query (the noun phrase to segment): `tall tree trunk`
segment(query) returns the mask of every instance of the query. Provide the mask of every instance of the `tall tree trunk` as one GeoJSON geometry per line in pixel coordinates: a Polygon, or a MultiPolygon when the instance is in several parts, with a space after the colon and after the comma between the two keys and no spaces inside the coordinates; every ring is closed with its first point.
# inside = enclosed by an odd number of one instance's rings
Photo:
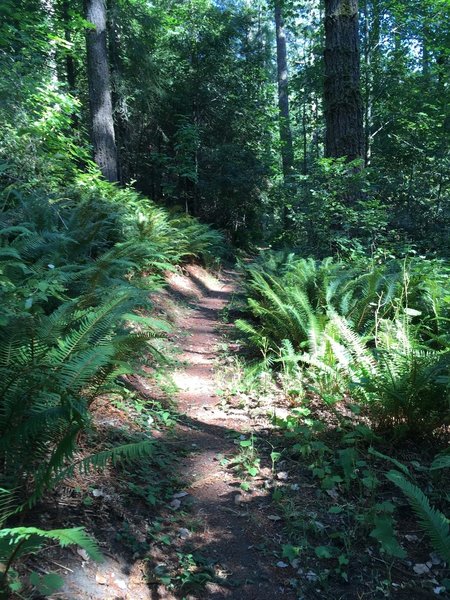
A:
{"type": "Polygon", "coordinates": [[[324,103],[326,127],[325,144],[325,153],[327,157],[345,157],[349,160],[364,158],[364,142],[363,105],[360,87],[360,61],[358,27],[358,0],[325,0],[325,47],[324,56],[325,62],[324,103]]]}
{"type": "Polygon", "coordinates": [[[377,12],[376,7],[378,0],[363,0],[363,13],[364,17],[363,38],[364,42],[363,46],[364,70],[364,127],[365,137],[364,141],[365,153],[365,166],[370,165],[372,144],[373,116],[374,85],[375,75],[375,56],[379,42],[379,11],[377,12]]]}
{"type": "Polygon", "coordinates": [[[376,98],[379,93],[379,89],[383,86],[381,68],[381,22],[380,5],[379,0],[365,0],[365,17],[368,37],[366,51],[366,77],[365,118],[366,135],[365,142],[365,162],[366,166],[370,166],[372,155],[372,148],[374,136],[374,131],[379,127],[379,123],[375,127],[374,112],[376,98]],[[372,11],[367,11],[368,3],[372,11]]]}
{"type": "Polygon", "coordinates": [[[118,163],[113,120],[110,79],[107,46],[106,19],[106,11],[105,0],[86,0],[86,19],[94,25],[96,29],[89,29],[86,34],[87,52],[87,66],[91,121],[91,133],[94,152],[94,159],[106,179],[113,182],[118,180],[118,163]]]}
{"type": "Polygon", "coordinates": [[[69,4],[67,0],[63,0],[61,7],[61,14],[64,30],[64,35],[69,47],[65,54],[65,62],[67,83],[70,91],[74,93],[76,86],[76,72],[74,59],[72,53],[72,40],[70,26],[69,4]]]}
{"type": "Polygon", "coordinates": [[[129,139],[129,125],[127,117],[126,102],[121,91],[121,82],[123,75],[123,65],[121,57],[121,41],[118,12],[117,0],[107,0],[107,9],[108,13],[107,32],[109,44],[110,69],[111,85],[111,95],[114,118],[114,126],[118,164],[118,178],[121,184],[130,179],[128,172],[129,165],[122,159],[122,149],[126,146],[129,139]]]}
{"type": "Polygon", "coordinates": [[[294,161],[292,135],[290,121],[290,115],[288,89],[288,72],[287,59],[286,36],[282,11],[283,5],[283,0],[275,0],[275,18],[277,53],[277,67],[278,101],[280,130],[281,152],[284,180],[286,180],[291,173],[294,161]]]}

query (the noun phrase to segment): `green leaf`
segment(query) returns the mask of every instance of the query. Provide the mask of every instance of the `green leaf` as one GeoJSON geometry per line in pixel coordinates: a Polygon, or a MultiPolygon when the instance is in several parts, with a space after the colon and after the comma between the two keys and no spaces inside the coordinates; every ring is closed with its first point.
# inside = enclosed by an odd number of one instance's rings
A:
{"type": "Polygon", "coordinates": [[[349,564],[349,560],[347,556],[344,554],[340,554],[338,557],[338,562],[340,566],[348,565],[349,564]]]}
{"type": "Polygon", "coordinates": [[[437,470],[450,468],[450,453],[446,453],[436,457],[433,462],[430,468],[432,470],[437,470]]]}
{"type": "Polygon", "coordinates": [[[21,591],[23,587],[23,584],[19,581],[13,581],[8,584],[8,585],[11,591],[16,593],[21,591]]]}
{"type": "Polygon", "coordinates": [[[332,506],[328,511],[329,514],[339,514],[343,512],[343,507],[339,506],[332,506]]]}
{"type": "Polygon", "coordinates": [[[411,308],[408,307],[404,309],[405,314],[406,314],[409,316],[419,316],[423,313],[421,311],[411,308]]]}
{"type": "Polygon", "coordinates": [[[252,445],[252,441],[250,440],[244,440],[240,441],[240,446],[243,447],[251,447],[252,445]]]}
{"type": "Polygon", "coordinates": [[[290,561],[291,561],[298,557],[302,550],[302,548],[297,546],[294,546],[290,544],[286,544],[282,545],[282,557],[286,558],[290,561]]]}
{"type": "Polygon", "coordinates": [[[362,478],[362,480],[361,480],[363,484],[368,490],[373,491],[378,487],[379,481],[377,477],[374,475],[370,474],[362,478]]]}
{"type": "Polygon", "coordinates": [[[271,451],[270,457],[273,463],[274,463],[279,460],[282,455],[282,453],[273,451],[272,453],[271,451]]]}
{"type": "Polygon", "coordinates": [[[330,546],[317,546],[315,549],[315,553],[318,558],[326,559],[330,559],[333,558],[334,554],[334,548],[330,546]]]}
{"type": "Polygon", "coordinates": [[[47,596],[51,595],[62,588],[64,584],[64,580],[59,574],[53,573],[49,573],[42,576],[38,575],[37,573],[33,572],[30,576],[30,582],[36,587],[40,594],[47,596]]]}
{"type": "Polygon", "coordinates": [[[400,545],[395,535],[393,518],[390,515],[385,514],[381,515],[375,515],[374,522],[375,528],[370,532],[370,536],[376,539],[380,544],[383,551],[391,556],[399,558],[405,558],[406,554],[405,550],[400,545]]]}

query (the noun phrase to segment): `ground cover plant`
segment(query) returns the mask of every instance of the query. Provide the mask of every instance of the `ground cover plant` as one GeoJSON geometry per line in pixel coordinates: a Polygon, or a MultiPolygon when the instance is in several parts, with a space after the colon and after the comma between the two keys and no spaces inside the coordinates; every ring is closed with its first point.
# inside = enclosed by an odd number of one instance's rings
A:
{"type": "MultiPolygon", "coordinates": [[[[292,407],[287,417],[275,417],[275,423],[283,432],[283,441],[276,446],[278,460],[286,458],[293,472],[305,468],[321,488],[328,511],[316,511],[314,499],[303,509],[304,497],[287,486],[274,490],[274,498],[284,513],[291,540],[285,548],[285,556],[297,563],[309,551],[327,567],[314,565],[311,582],[315,585],[337,575],[345,580],[355,576],[352,567],[357,549],[367,535],[379,542],[380,560],[395,567],[395,560],[408,560],[409,535],[404,525],[415,518],[418,528],[438,558],[436,564],[448,563],[450,544],[448,525],[448,470],[449,384],[447,267],[445,263],[418,257],[384,260],[377,258],[306,260],[291,254],[265,252],[253,262],[245,265],[246,304],[241,309],[248,318],[236,320],[236,326],[254,352],[255,368],[273,378],[275,387],[288,397],[292,407]],[[317,527],[307,523],[313,511],[316,515],[317,527]],[[415,443],[423,450],[421,456],[411,449],[415,443]]],[[[448,583],[443,570],[444,584],[435,586],[440,594],[448,583]]]]}

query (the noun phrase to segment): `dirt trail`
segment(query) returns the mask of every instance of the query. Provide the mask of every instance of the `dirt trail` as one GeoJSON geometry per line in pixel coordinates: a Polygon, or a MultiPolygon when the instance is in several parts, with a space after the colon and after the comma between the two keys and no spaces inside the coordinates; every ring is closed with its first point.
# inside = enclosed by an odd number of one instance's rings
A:
{"type": "Polygon", "coordinates": [[[215,558],[224,577],[231,585],[208,584],[205,592],[191,596],[215,599],[244,600],[271,600],[281,594],[288,599],[297,597],[284,583],[288,577],[282,577],[270,546],[277,534],[269,518],[270,500],[265,489],[258,488],[247,494],[241,493],[239,480],[234,472],[221,465],[218,455],[231,455],[236,453],[236,446],[230,433],[238,431],[245,435],[252,431],[252,422],[243,410],[241,414],[232,414],[219,408],[214,371],[220,332],[220,312],[229,301],[236,288],[236,275],[230,271],[222,273],[220,280],[202,279],[200,271],[190,270],[190,276],[202,293],[192,312],[181,325],[187,335],[182,345],[183,353],[181,357],[186,366],[175,374],[175,381],[180,389],[178,396],[178,409],[187,416],[180,432],[180,443],[194,449],[194,453],[182,461],[181,469],[184,479],[190,483],[186,489],[193,514],[202,524],[202,531],[192,541],[202,553],[215,558]]]}
{"type": "MultiPolygon", "coordinates": [[[[182,490],[164,505],[153,510],[139,504],[122,507],[122,499],[115,496],[114,487],[98,478],[91,482],[101,497],[94,497],[95,508],[85,510],[82,520],[99,540],[106,560],[99,565],[74,551],[71,557],[61,552],[48,556],[47,571],[61,566],[65,582],[64,590],[55,597],[66,600],[257,600],[272,600],[280,595],[287,600],[295,600],[298,596],[288,584],[289,577],[296,574],[292,569],[278,567],[283,523],[270,520],[275,510],[270,499],[273,474],[268,466],[262,465],[256,477],[250,479],[250,491],[241,490],[242,477],[220,457],[234,458],[239,451],[240,442],[256,429],[262,436],[261,421],[251,417],[247,408],[224,405],[218,393],[219,345],[225,342],[220,312],[230,300],[238,285],[237,274],[225,270],[217,279],[200,267],[190,266],[187,273],[173,273],[168,277],[169,290],[159,296],[161,315],[169,315],[175,324],[174,342],[181,349],[180,366],[173,376],[179,390],[176,399],[181,416],[175,430],[152,432],[178,459],[176,472],[162,473],[183,482],[182,490]],[[131,540],[150,545],[146,555],[129,555],[114,540],[123,527],[132,534],[131,540]],[[172,579],[166,587],[157,568],[171,574],[183,570],[188,583],[179,578],[175,586],[182,589],[175,593],[172,579]],[[203,572],[214,573],[213,581],[204,582],[194,578],[203,572]],[[145,535],[156,522],[164,528],[160,535],[145,535]],[[116,517],[123,511],[123,525],[116,517]]],[[[134,382],[140,393],[152,397],[154,388],[152,377],[136,376],[134,382]]],[[[106,402],[108,423],[121,426],[127,412],[114,413],[106,402]]]]}

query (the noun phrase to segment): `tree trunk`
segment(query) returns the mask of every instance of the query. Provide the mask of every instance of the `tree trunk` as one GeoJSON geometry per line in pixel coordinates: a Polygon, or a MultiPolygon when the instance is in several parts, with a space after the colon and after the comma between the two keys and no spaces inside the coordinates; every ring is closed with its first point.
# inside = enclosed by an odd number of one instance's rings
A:
{"type": "Polygon", "coordinates": [[[61,15],[64,28],[64,37],[68,44],[69,48],[66,52],[65,57],[66,76],[68,85],[70,92],[74,92],[76,87],[76,72],[74,59],[72,53],[72,40],[70,26],[70,21],[68,0],[63,0],[61,7],[61,15]]]}
{"type": "Polygon", "coordinates": [[[91,134],[94,152],[94,159],[106,179],[113,182],[118,180],[118,166],[113,119],[107,45],[106,22],[106,11],[105,0],[86,0],[86,19],[95,25],[95,29],[89,29],[86,34],[87,52],[87,71],[88,75],[91,125],[91,134]]]}
{"type": "Polygon", "coordinates": [[[324,56],[325,62],[324,105],[326,126],[325,145],[325,153],[327,157],[346,157],[348,161],[364,158],[363,104],[360,88],[360,62],[358,28],[358,0],[325,0],[325,47],[324,56]]]}
{"type": "Polygon", "coordinates": [[[117,0],[107,0],[108,19],[107,26],[107,32],[109,43],[111,89],[111,96],[114,119],[114,126],[118,166],[118,180],[123,184],[130,179],[129,174],[129,161],[123,160],[122,155],[122,150],[128,145],[130,132],[127,116],[126,103],[121,88],[121,82],[123,75],[123,64],[121,56],[121,41],[118,12],[117,0]]]}
{"type": "Polygon", "coordinates": [[[275,18],[277,53],[277,69],[278,99],[280,131],[281,151],[282,162],[284,179],[286,180],[291,173],[294,161],[292,135],[290,123],[290,115],[288,89],[288,74],[287,59],[286,36],[284,26],[284,21],[282,11],[283,0],[275,0],[275,18]]]}

